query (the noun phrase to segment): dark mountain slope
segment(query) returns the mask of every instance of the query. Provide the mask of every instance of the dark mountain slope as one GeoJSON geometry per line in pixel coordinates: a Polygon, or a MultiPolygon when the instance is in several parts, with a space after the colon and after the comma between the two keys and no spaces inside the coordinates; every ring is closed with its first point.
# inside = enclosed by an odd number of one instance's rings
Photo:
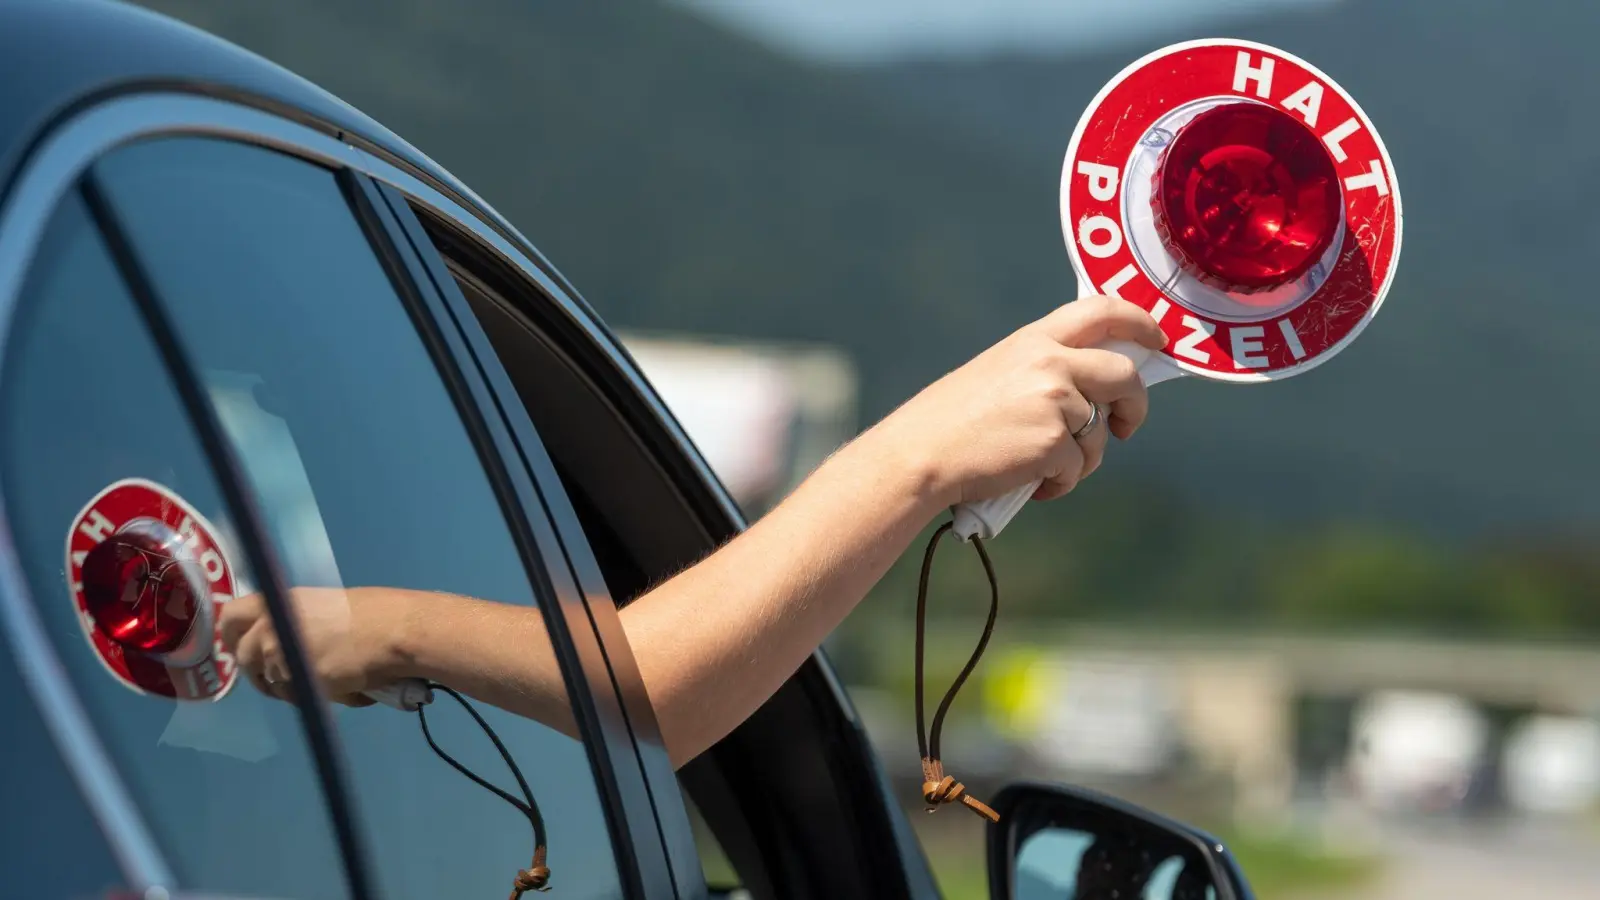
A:
{"type": "MultiPolygon", "coordinates": [[[[785,58],[675,9],[635,0],[580,2],[389,0],[378,17],[356,0],[151,0],[146,4],[201,25],[301,72],[378,117],[468,181],[531,236],[618,326],[823,340],[849,348],[864,369],[867,413],[879,414],[927,380],[1069,295],[1072,286],[1054,210],[1060,154],[1082,106],[1104,80],[1148,47],[1079,59],[907,64],[863,71],[830,70],[785,58]]],[[[1600,87],[1600,66],[1586,49],[1600,13],[1584,4],[1363,0],[1232,29],[1301,54],[1346,84],[1386,135],[1409,212],[1400,280],[1377,324],[1338,363],[1270,388],[1162,385],[1150,429],[1118,453],[1108,475],[1176,483],[1191,500],[1233,515],[1259,509],[1397,518],[1441,528],[1478,528],[1528,520],[1560,524],[1593,522],[1600,495],[1589,461],[1600,444],[1600,416],[1589,411],[1585,388],[1600,382],[1592,344],[1600,329],[1600,309],[1588,301],[1586,267],[1600,245],[1593,209],[1600,196],[1584,99],[1600,87]]]]}
{"type": "MultiPolygon", "coordinates": [[[[1223,390],[1188,384],[1163,394],[1160,420],[1139,449],[1153,463],[1180,443],[1202,462],[1167,463],[1192,480],[1215,481],[1214,499],[1275,485],[1286,493],[1316,495],[1336,509],[1480,525],[1528,516],[1592,522],[1600,491],[1590,463],[1600,446],[1600,419],[1587,395],[1600,381],[1600,307],[1590,300],[1590,267],[1600,250],[1600,169],[1595,163],[1600,124],[1588,111],[1600,88],[1600,59],[1592,52],[1592,36],[1600,31],[1600,8],[1592,4],[1354,0],[1215,31],[1282,47],[1326,71],[1355,96],[1382,133],[1395,163],[1406,209],[1404,248],[1398,281],[1374,327],[1335,364],[1287,383],[1257,390],[1223,390]]],[[[1083,108],[1106,79],[1161,41],[1147,46],[1072,58],[911,61],[859,72],[945,129],[961,128],[1037,180],[1058,178],[1062,151],[1083,108]]],[[[1207,36],[1174,32],[1170,41],[1207,36]]]]}

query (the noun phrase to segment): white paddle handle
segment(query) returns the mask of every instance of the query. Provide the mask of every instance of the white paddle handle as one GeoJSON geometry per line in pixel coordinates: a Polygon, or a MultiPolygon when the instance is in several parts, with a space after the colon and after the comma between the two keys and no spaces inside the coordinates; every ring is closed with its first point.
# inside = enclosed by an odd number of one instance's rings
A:
{"type": "Polygon", "coordinates": [[[432,691],[424,680],[415,678],[406,678],[384,687],[364,692],[366,696],[375,701],[405,712],[414,711],[432,701],[432,691]]]}
{"type": "MultiPolygon", "coordinates": [[[[976,537],[985,540],[994,538],[1021,509],[1043,482],[1035,481],[1001,496],[982,501],[960,504],[953,507],[954,533],[964,541],[969,541],[976,537]]],[[[1146,364],[1162,358],[1142,345],[1125,341],[1112,341],[1097,348],[1122,354],[1134,362],[1146,384],[1165,378],[1152,379],[1145,371],[1146,364]]],[[[1108,427],[1104,422],[1099,427],[1108,427]]]]}

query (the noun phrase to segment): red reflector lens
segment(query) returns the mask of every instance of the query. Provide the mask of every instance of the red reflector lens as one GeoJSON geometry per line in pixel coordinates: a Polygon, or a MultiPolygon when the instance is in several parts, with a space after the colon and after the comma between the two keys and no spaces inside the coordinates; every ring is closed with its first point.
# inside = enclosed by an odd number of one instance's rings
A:
{"type": "Polygon", "coordinates": [[[1308,272],[1330,246],[1342,219],[1342,198],[1334,163],[1318,137],[1298,119],[1278,109],[1254,103],[1232,103],[1206,110],[1182,127],[1164,153],[1155,175],[1155,219],[1169,250],[1187,271],[1213,286],[1242,293],[1265,290],[1293,281],[1308,272]]]}
{"type": "Polygon", "coordinates": [[[198,598],[179,555],[182,545],[180,535],[158,524],[150,528],[132,528],[115,533],[89,551],[82,566],[83,600],[97,630],[117,644],[146,654],[159,655],[177,651],[193,627],[198,611],[198,598]]]}

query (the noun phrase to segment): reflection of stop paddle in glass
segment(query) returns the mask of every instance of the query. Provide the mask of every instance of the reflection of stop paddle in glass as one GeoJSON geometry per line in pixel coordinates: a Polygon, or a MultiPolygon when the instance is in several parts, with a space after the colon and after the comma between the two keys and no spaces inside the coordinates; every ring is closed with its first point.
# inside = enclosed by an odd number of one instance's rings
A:
{"type": "Polygon", "coordinates": [[[90,622],[106,639],[172,667],[194,666],[205,660],[212,653],[214,629],[210,588],[200,565],[177,530],[154,518],[137,518],[87,552],[82,565],[82,590],[90,622]]]}
{"type": "MultiPolygon", "coordinates": [[[[92,649],[115,678],[134,690],[188,700],[216,700],[228,693],[237,669],[220,645],[217,628],[222,606],[234,598],[234,572],[212,526],[175,492],[162,485],[140,479],[124,479],[102,490],[76,517],[68,534],[67,559],[70,585],[92,649]]],[[[365,692],[371,699],[408,712],[432,701],[431,689],[421,679],[407,679],[365,692]]]]}
{"type": "MultiPolygon", "coordinates": [[[[175,670],[202,664],[214,653],[215,617],[204,570],[177,531],[156,519],[142,518],[130,522],[86,553],[82,569],[82,590],[90,622],[106,639],[175,670]]],[[[366,692],[375,701],[408,711],[431,701],[431,691],[417,678],[366,692]]]]}
{"type": "MultiPolygon", "coordinates": [[[[1263,45],[1222,39],[1173,44],[1134,63],[1105,85],[1086,110],[1066,151],[1059,204],[1064,235],[1082,294],[1119,296],[1149,311],[1170,340],[1160,353],[1121,341],[1103,346],[1133,359],[1146,386],[1187,374],[1235,384],[1273,381],[1308,371],[1343,350],[1375,315],[1393,279],[1400,248],[1402,206],[1391,162],[1375,129],[1352,99],[1326,75],[1290,54],[1263,45]]],[[[1038,482],[1001,497],[955,507],[955,532],[965,539],[994,537],[1037,490],[1038,482]]]]}

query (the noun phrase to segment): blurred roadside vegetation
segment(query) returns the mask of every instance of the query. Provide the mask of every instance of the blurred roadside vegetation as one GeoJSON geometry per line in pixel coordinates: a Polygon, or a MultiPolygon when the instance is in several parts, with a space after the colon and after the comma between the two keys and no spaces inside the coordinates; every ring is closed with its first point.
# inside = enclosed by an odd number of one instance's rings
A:
{"type": "MultiPolygon", "coordinates": [[[[1290,528],[1275,518],[1240,519],[1185,503],[1178,489],[1117,474],[1113,470],[1089,481],[1063,501],[1029,505],[989,547],[1000,578],[1003,621],[1007,630],[1026,630],[1025,621],[1050,619],[1167,629],[1425,635],[1432,637],[1585,642],[1600,638],[1600,558],[1581,542],[1522,531],[1503,539],[1429,539],[1418,532],[1361,520],[1321,520],[1290,528]]],[[[936,561],[930,596],[930,617],[984,616],[988,594],[982,570],[972,553],[948,538],[936,561]]],[[[913,607],[922,548],[904,555],[857,614],[862,623],[904,621],[913,607]]]]}

